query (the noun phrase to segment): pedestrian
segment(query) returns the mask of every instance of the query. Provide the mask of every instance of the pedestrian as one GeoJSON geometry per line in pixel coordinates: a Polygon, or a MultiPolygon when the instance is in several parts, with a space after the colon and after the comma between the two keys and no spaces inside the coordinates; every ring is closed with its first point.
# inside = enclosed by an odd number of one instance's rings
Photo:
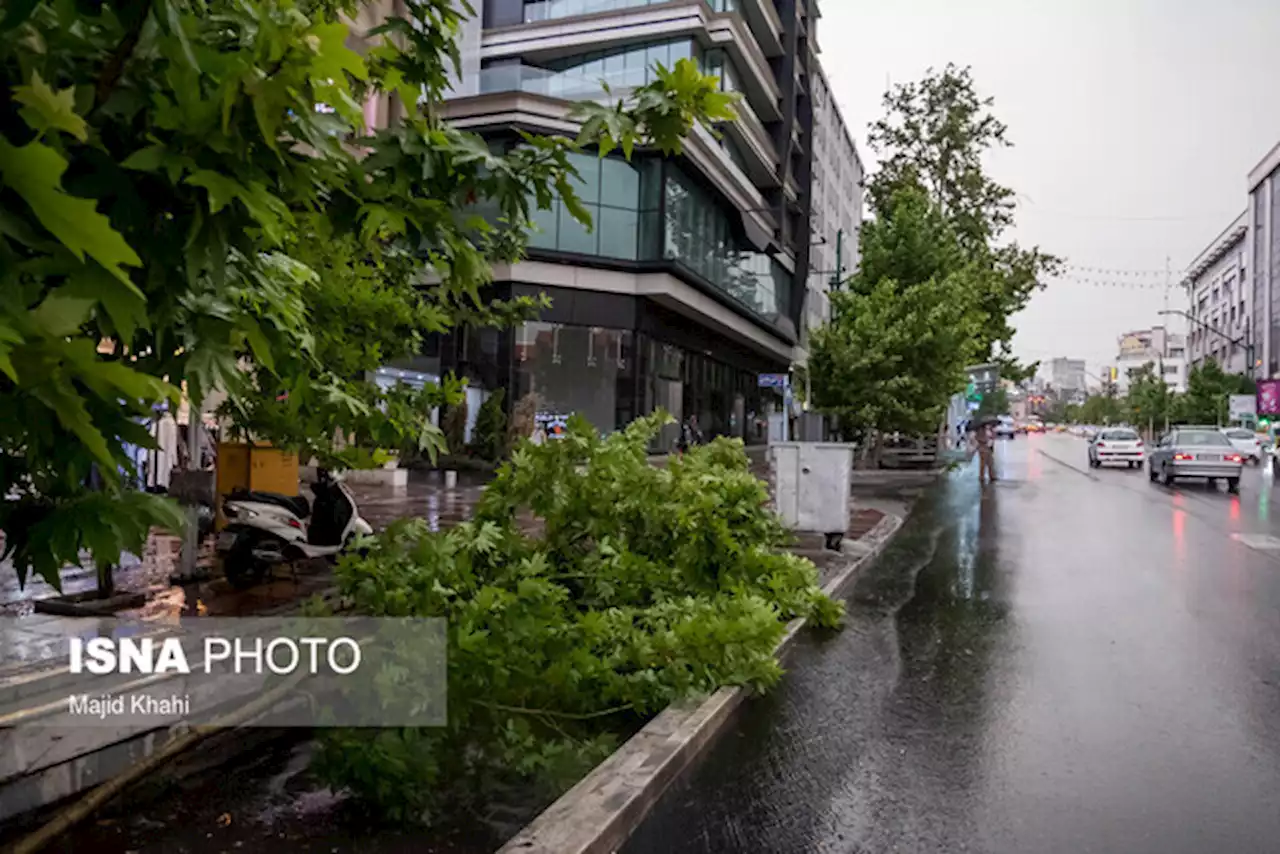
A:
{"type": "Polygon", "coordinates": [[[681,432],[677,447],[681,454],[685,453],[690,447],[703,443],[703,435],[698,426],[697,415],[690,415],[682,425],[681,432]]]}
{"type": "Polygon", "coordinates": [[[974,440],[979,461],[979,482],[995,483],[996,478],[994,471],[994,428],[992,422],[984,422],[977,425],[974,435],[974,440]]]}

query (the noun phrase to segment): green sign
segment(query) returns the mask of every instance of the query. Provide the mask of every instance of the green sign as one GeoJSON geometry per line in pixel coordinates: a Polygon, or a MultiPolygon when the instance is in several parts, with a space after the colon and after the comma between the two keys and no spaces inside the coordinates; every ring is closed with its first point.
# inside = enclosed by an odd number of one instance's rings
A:
{"type": "Polygon", "coordinates": [[[982,399],[982,394],[977,391],[977,388],[974,382],[970,381],[966,386],[965,395],[967,401],[974,402],[980,402],[982,399]]]}

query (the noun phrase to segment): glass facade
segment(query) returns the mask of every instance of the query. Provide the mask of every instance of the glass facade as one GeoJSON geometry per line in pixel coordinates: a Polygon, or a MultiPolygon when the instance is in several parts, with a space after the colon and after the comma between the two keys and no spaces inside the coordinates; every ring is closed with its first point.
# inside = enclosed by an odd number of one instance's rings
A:
{"type": "Polygon", "coordinates": [[[524,7],[524,22],[529,23],[608,11],[616,11],[668,2],[668,0],[526,0],[524,7]]]}
{"type": "Polygon", "coordinates": [[[654,444],[654,450],[671,451],[679,436],[679,422],[695,414],[706,437],[733,436],[755,445],[767,439],[767,414],[777,405],[770,392],[757,387],[756,374],[736,368],[707,354],[694,352],[634,331],[530,321],[515,331],[515,400],[536,394],[540,411],[562,415],[580,414],[603,433],[621,429],[637,417],[663,408],[677,420],[663,429],[654,444]]]}
{"type": "Polygon", "coordinates": [[[737,215],[733,213],[710,192],[694,183],[677,168],[671,167],[666,171],[665,184],[664,257],[678,262],[709,281],[758,316],[773,320],[785,315],[789,306],[790,274],[770,256],[751,247],[741,235],[737,215]]]}
{"type": "Polygon", "coordinates": [[[522,91],[563,99],[579,99],[597,97],[603,90],[602,83],[613,89],[634,88],[653,81],[658,64],[670,69],[679,60],[694,57],[692,40],[684,39],[655,41],[571,56],[537,67],[518,64],[492,65],[481,70],[480,92],[522,91]]]}
{"type": "Polygon", "coordinates": [[[529,235],[528,247],[630,261],[656,257],[659,238],[660,161],[647,160],[628,163],[624,158],[610,157],[602,159],[592,155],[574,154],[569,158],[579,173],[574,188],[592,217],[593,227],[590,231],[572,216],[563,202],[557,199],[549,211],[535,210],[532,218],[537,229],[529,235]]]}
{"type": "Polygon", "coordinates": [[[586,154],[574,154],[571,161],[580,174],[575,187],[595,226],[590,230],[578,222],[559,199],[547,210],[534,210],[532,217],[536,229],[529,234],[528,246],[532,250],[540,249],[624,261],[671,261],[692,272],[760,318],[774,322],[788,313],[791,274],[769,255],[756,251],[742,235],[741,216],[712,191],[695,183],[672,161],[641,159],[630,163],[619,157],[600,158],[586,154]]]}
{"type": "MultiPolygon", "coordinates": [[[[529,23],[608,11],[615,11],[670,2],[670,0],[526,0],[524,7],[524,22],[529,23]]],[[[712,11],[723,12],[737,11],[738,0],[705,0],[712,11]]]]}

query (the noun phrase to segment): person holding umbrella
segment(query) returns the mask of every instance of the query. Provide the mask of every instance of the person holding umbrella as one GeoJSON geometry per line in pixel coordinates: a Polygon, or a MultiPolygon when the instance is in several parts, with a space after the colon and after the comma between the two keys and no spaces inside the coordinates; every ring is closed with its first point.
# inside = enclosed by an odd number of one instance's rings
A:
{"type": "Polygon", "coordinates": [[[974,425],[974,437],[973,441],[978,455],[980,468],[979,473],[979,482],[995,483],[996,478],[994,471],[994,429],[998,419],[991,417],[986,417],[978,420],[974,425]]]}

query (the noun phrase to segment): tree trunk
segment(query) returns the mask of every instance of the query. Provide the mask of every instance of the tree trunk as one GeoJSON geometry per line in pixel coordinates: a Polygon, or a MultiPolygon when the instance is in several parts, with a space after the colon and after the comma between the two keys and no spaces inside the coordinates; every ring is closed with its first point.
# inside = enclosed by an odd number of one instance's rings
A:
{"type": "Polygon", "coordinates": [[[97,590],[99,598],[106,599],[114,595],[114,566],[109,563],[98,563],[96,566],[97,578],[97,590]]]}

